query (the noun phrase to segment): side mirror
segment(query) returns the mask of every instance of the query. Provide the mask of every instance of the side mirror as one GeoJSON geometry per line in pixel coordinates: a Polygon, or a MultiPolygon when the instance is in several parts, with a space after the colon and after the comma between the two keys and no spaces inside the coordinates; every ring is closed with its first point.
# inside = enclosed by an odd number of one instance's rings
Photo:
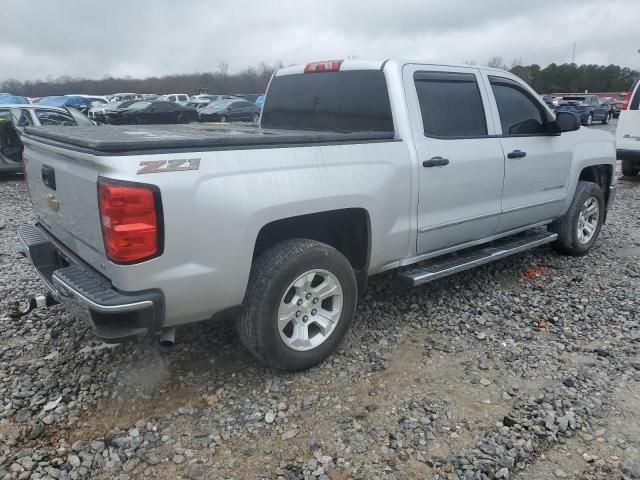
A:
{"type": "Polygon", "coordinates": [[[566,112],[557,112],[556,115],[556,119],[554,123],[557,128],[557,133],[564,132],[568,132],[575,131],[580,129],[581,123],[580,118],[576,115],[572,113],[566,112]]]}

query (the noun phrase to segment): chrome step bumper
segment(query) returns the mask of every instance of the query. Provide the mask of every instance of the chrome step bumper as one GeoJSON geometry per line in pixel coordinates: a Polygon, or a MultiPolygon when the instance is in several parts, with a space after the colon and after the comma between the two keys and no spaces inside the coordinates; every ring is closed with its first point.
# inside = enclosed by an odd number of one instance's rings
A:
{"type": "Polygon", "coordinates": [[[106,279],[79,261],[57,247],[40,228],[30,225],[19,226],[18,233],[25,248],[25,253],[38,274],[57,301],[64,305],[66,310],[74,316],[83,320],[90,325],[97,336],[108,343],[117,343],[137,338],[160,328],[162,323],[163,305],[163,295],[157,291],[131,292],[122,292],[113,287],[106,279]]]}
{"type": "Polygon", "coordinates": [[[504,258],[557,240],[557,234],[544,232],[527,233],[523,236],[511,237],[493,242],[489,245],[467,250],[424,262],[400,272],[398,276],[401,281],[410,286],[416,286],[504,258]]]}

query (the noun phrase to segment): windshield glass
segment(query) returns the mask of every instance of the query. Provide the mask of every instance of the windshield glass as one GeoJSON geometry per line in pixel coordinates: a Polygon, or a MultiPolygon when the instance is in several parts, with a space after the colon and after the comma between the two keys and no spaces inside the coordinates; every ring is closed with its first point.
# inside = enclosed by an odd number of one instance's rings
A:
{"type": "Polygon", "coordinates": [[[227,101],[221,101],[210,104],[206,109],[207,110],[212,111],[216,111],[223,110],[233,103],[235,102],[230,100],[229,100],[227,101]]]}
{"type": "Polygon", "coordinates": [[[140,101],[133,103],[127,107],[130,109],[144,109],[148,107],[148,106],[152,104],[149,102],[143,101],[140,101]]]}
{"type": "Polygon", "coordinates": [[[567,104],[584,102],[585,101],[585,97],[570,96],[562,97],[561,104],[567,104]]]}

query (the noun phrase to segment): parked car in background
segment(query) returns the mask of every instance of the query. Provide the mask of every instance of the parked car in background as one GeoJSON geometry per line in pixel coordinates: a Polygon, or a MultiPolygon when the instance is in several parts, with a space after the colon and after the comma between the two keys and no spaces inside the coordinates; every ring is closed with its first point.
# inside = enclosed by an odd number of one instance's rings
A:
{"type": "Polygon", "coordinates": [[[38,105],[65,107],[71,107],[85,114],[87,113],[90,108],[101,105],[104,103],[82,96],[68,96],[51,96],[42,98],[38,103],[38,105]]]}
{"type": "Polygon", "coordinates": [[[99,123],[109,123],[108,120],[109,115],[113,112],[120,109],[123,110],[140,100],[127,100],[125,101],[117,101],[111,102],[90,108],[87,114],[88,117],[92,120],[99,123]]]}
{"type": "Polygon", "coordinates": [[[186,105],[189,101],[189,96],[186,94],[170,94],[162,97],[161,96],[161,100],[169,101],[171,102],[175,102],[182,105],[186,105]]]}
{"type": "Polygon", "coordinates": [[[549,95],[542,95],[541,98],[545,103],[548,106],[553,109],[554,107],[553,98],[549,95]]]}
{"type": "Polygon", "coordinates": [[[154,94],[142,94],[140,99],[146,101],[151,101],[158,100],[160,97],[160,95],[154,94]]]}
{"type": "Polygon", "coordinates": [[[225,123],[237,121],[251,121],[255,123],[259,121],[261,108],[253,103],[240,99],[233,99],[229,100],[225,100],[213,103],[204,108],[199,110],[198,117],[200,121],[212,121],[225,123]]]}
{"type": "Polygon", "coordinates": [[[73,97],[82,97],[90,101],[90,102],[98,104],[98,103],[105,104],[110,102],[109,98],[105,96],[92,95],[80,94],[70,94],[64,96],[73,97]]]}
{"type": "Polygon", "coordinates": [[[611,114],[613,118],[619,118],[620,112],[622,109],[623,102],[619,100],[613,99],[610,104],[611,110],[611,114]]]}
{"type": "Polygon", "coordinates": [[[567,112],[575,114],[579,116],[583,125],[590,125],[595,121],[599,121],[603,124],[607,124],[610,116],[609,107],[603,106],[598,97],[594,95],[579,95],[577,94],[564,96],[555,109],[556,112],[567,112]]]}
{"type": "Polygon", "coordinates": [[[626,110],[628,107],[632,97],[633,92],[634,92],[637,85],[640,80],[640,79],[637,79],[633,81],[631,86],[625,95],[621,95],[622,98],[619,97],[618,100],[621,100],[622,104],[621,106],[621,110],[626,110]]]}
{"type": "Polygon", "coordinates": [[[110,101],[118,101],[133,100],[142,99],[142,95],[135,93],[117,93],[110,96],[110,101]]]}
{"type": "Polygon", "coordinates": [[[617,158],[622,161],[622,171],[625,176],[632,176],[637,175],[640,171],[640,83],[636,82],[629,98],[628,108],[621,111],[616,130],[616,136],[617,158]]]}
{"type": "Polygon", "coordinates": [[[232,99],[236,98],[235,96],[231,95],[226,95],[206,94],[200,94],[191,97],[191,100],[207,100],[210,102],[215,102],[228,99],[232,99]]]}
{"type": "Polygon", "coordinates": [[[23,146],[15,127],[38,126],[90,126],[95,125],[88,118],[74,108],[61,108],[30,104],[0,104],[0,173],[11,173],[21,171],[23,167],[22,158],[23,146]]]}
{"type": "Polygon", "coordinates": [[[113,111],[118,114],[109,118],[109,123],[116,124],[184,124],[198,120],[198,115],[195,109],[183,106],[175,102],[161,100],[152,102],[140,101],[133,104],[121,111],[113,111]]]}
{"type": "Polygon", "coordinates": [[[30,103],[26,97],[22,96],[18,96],[6,94],[0,94],[0,104],[28,104],[30,103]]]}

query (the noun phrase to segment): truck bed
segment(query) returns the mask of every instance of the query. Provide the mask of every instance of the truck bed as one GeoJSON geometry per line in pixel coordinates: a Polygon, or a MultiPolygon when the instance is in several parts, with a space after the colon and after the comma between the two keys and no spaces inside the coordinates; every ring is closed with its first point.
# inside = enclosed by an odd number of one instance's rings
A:
{"type": "Polygon", "coordinates": [[[349,133],[262,129],[251,126],[220,124],[192,124],[188,125],[105,126],[71,127],[66,126],[26,127],[22,135],[33,140],[76,150],[88,151],[97,155],[138,155],[143,153],[170,150],[190,151],[199,150],[236,149],[320,144],[361,143],[394,140],[394,132],[353,132],[349,133]]]}

